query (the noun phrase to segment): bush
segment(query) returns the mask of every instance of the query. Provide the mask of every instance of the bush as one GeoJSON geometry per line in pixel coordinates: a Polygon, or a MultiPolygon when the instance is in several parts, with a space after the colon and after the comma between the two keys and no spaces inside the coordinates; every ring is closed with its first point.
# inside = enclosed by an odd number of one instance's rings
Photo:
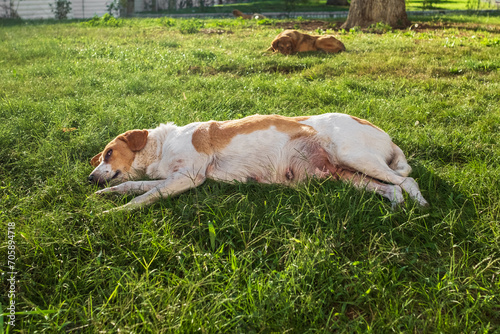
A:
{"type": "Polygon", "coordinates": [[[373,24],[368,27],[368,31],[372,33],[386,33],[392,31],[392,27],[389,25],[383,22],[378,22],[375,24],[373,24]]]}
{"type": "Polygon", "coordinates": [[[181,20],[180,23],[180,27],[179,29],[182,34],[194,34],[198,32],[202,28],[204,24],[198,19],[192,18],[194,19],[185,20],[181,20]]]}
{"type": "Polygon", "coordinates": [[[101,26],[118,27],[122,25],[124,20],[118,19],[107,13],[100,17],[96,15],[90,20],[86,22],[84,22],[84,25],[89,26],[95,27],[96,26],[101,26]]]}
{"type": "Polygon", "coordinates": [[[55,0],[57,1],[53,4],[49,4],[51,8],[51,11],[55,14],[55,18],[58,19],[67,19],[67,14],[72,10],[71,6],[71,2],[66,0],[55,0]]]}
{"type": "Polygon", "coordinates": [[[172,27],[176,25],[175,19],[171,18],[164,17],[160,19],[160,24],[167,27],[172,27]]]}

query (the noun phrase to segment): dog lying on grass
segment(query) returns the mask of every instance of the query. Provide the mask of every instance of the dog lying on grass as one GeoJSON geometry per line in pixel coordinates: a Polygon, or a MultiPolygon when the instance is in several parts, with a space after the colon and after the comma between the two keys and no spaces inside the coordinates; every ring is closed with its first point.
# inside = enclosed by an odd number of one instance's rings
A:
{"type": "Polygon", "coordinates": [[[163,197],[174,196],[202,184],[206,178],[228,182],[241,182],[276,183],[290,185],[303,181],[310,177],[327,178],[349,182],[358,187],[373,191],[389,199],[394,206],[404,202],[402,189],[422,206],[428,205],[414,179],[408,176],[411,170],[402,151],[385,132],[367,121],[346,114],[330,113],[316,116],[288,117],[277,115],[256,115],[237,120],[198,122],[179,127],[171,123],[163,124],[154,129],[128,131],[116,137],[98,154],[91,159],[91,163],[95,168],[88,178],[91,183],[111,186],[95,192],[99,194],[111,192],[142,194],[118,209],[131,209],[150,204],[163,197]],[[155,180],[133,181],[143,175],[155,180]]]}
{"type": "Polygon", "coordinates": [[[318,51],[323,51],[329,53],[337,53],[346,50],[344,44],[331,35],[319,35],[315,36],[302,33],[296,30],[285,30],[276,36],[276,37],[272,42],[271,46],[267,51],[279,52],[285,55],[289,55],[297,52],[318,51]]]}

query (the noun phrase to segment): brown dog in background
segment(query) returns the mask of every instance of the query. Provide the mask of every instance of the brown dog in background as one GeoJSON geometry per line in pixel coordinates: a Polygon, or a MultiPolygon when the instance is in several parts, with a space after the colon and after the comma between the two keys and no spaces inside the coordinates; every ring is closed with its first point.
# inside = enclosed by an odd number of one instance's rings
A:
{"type": "Polygon", "coordinates": [[[252,15],[246,14],[236,9],[234,11],[233,9],[233,13],[232,11],[234,17],[240,17],[244,19],[251,19],[252,17],[252,15]]]}
{"type": "Polygon", "coordinates": [[[258,13],[251,14],[253,15],[246,14],[236,9],[232,11],[234,17],[240,17],[243,19],[263,19],[267,18],[263,15],[258,13]]]}
{"type": "Polygon", "coordinates": [[[280,52],[285,55],[289,55],[297,52],[318,51],[323,51],[329,53],[337,53],[345,50],[344,44],[331,35],[317,35],[315,36],[302,33],[296,30],[286,30],[277,35],[268,51],[280,52]]]}

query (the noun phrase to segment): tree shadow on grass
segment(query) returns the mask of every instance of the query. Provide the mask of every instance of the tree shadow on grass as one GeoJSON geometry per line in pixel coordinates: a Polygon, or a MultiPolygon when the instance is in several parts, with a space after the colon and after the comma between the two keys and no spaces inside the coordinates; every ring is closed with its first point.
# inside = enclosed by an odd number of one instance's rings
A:
{"type": "MultiPolygon", "coordinates": [[[[299,290],[320,294],[324,285],[335,290],[335,295],[329,294],[325,309],[340,308],[345,300],[362,294],[370,287],[365,284],[384,284],[384,289],[397,294],[401,286],[412,286],[413,299],[428,302],[429,297],[417,290],[423,286],[434,290],[451,270],[458,283],[468,280],[473,266],[487,267],[480,262],[488,251],[480,224],[475,199],[418,163],[412,165],[414,171],[412,175],[418,182],[424,195],[430,204],[430,208],[421,208],[410,199],[397,210],[391,211],[389,201],[371,192],[358,190],[349,184],[320,180],[312,180],[296,187],[250,183],[230,184],[208,180],[201,186],[175,197],[163,199],[149,207],[133,213],[125,224],[128,228],[137,229],[137,238],[144,234],[145,226],[153,222],[161,233],[154,237],[156,243],[173,245],[166,251],[160,251],[156,263],[169,267],[169,273],[182,277],[198,266],[198,258],[203,255],[206,264],[224,272],[219,267],[225,265],[227,259],[235,258],[249,272],[262,272],[264,276],[271,275],[282,277],[283,284],[289,282],[291,273],[301,275],[302,279],[314,281],[316,285],[301,286],[299,290]],[[175,262],[182,261],[182,267],[175,262]]],[[[376,298],[357,304],[357,314],[369,316],[368,305],[381,300],[376,298]]],[[[145,244],[133,247],[150,247],[145,244]]],[[[488,272],[494,269],[483,268],[488,272]]]]}
{"type": "MultiPolygon", "coordinates": [[[[293,187],[252,183],[229,184],[208,180],[201,186],[179,196],[162,200],[152,206],[151,211],[162,216],[166,212],[185,221],[204,228],[208,221],[225,222],[234,229],[236,220],[242,225],[241,229],[250,228],[257,220],[264,221],[268,224],[289,226],[294,234],[297,230],[313,232],[319,226],[323,229],[332,229],[339,233],[339,222],[348,222],[349,227],[361,235],[369,236],[379,233],[392,233],[402,226],[411,226],[403,232],[400,247],[411,247],[415,239],[430,239],[424,243],[435,249],[434,242],[441,246],[449,247],[449,240],[440,236],[452,231],[455,240],[472,241],[471,237],[478,214],[474,199],[423,167],[415,165],[413,175],[417,180],[425,197],[430,204],[430,208],[422,208],[407,196],[405,204],[393,212],[389,201],[371,192],[358,190],[347,184],[325,180],[312,180],[306,184],[293,187]],[[420,217],[418,223],[414,222],[415,215],[420,217]],[[410,233],[414,227],[416,233],[410,233]],[[425,233],[431,233],[426,238],[425,233]]],[[[231,244],[239,244],[234,239],[231,244]]]]}
{"type": "Polygon", "coordinates": [[[20,19],[0,18],[0,27],[4,27],[27,26],[38,26],[50,24],[55,25],[67,25],[84,22],[88,21],[90,19],[69,19],[65,20],[47,19],[38,19],[28,20],[20,19]]]}

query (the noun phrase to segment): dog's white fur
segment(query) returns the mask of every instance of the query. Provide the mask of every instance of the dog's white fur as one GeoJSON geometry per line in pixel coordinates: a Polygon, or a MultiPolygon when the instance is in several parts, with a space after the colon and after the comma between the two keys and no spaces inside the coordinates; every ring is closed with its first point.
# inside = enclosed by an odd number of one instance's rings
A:
{"type": "Polygon", "coordinates": [[[90,181],[101,184],[120,184],[99,190],[98,194],[110,192],[142,194],[120,208],[131,209],[149,204],[163,197],[174,196],[203,183],[206,178],[229,182],[246,182],[250,180],[262,183],[294,184],[310,177],[337,179],[350,182],[357,187],[374,191],[387,198],[395,205],[403,203],[402,189],[421,205],[428,205],[414,179],[408,176],[411,170],[401,149],[393,143],[387,134],[367,121],[346,114],[330,113],[316,116],[286,117],[275,115],[256,115],[237,120],[218,122],[214,121],[193,123],[180,127],[170,123],[148,130],[133,130],[120,135],[107,145],[104,151],[95,156],[91,163],[96,167],[89,177],[90,181]],[[153,181],[131,181],[145,175],[153,181]]]}

